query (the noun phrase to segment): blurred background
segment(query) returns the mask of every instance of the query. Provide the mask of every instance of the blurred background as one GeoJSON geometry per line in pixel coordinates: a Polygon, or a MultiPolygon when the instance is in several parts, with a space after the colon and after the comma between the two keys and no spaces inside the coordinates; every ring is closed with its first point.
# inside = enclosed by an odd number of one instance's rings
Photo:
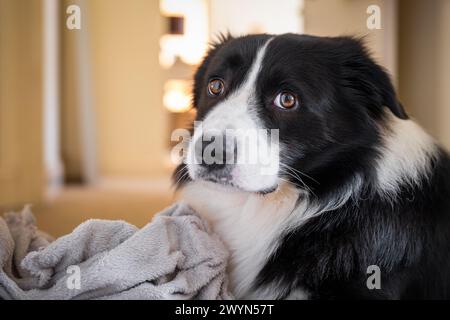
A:
{"type": "Polygon", "coordinates": [[[230,32],[234,35],[265,32],[270,33],[296,32],[317,35],[353,35],[364,36],[376,59],[389,70],[402,102],[411,115],[450,150],[450,0],[148,0],[0,0],[0,212],[21,207],[26,203],[32,203],[39,227],[57,236],[70,232],[76,225],[89,218],[123,219],[140,226],[151,220],[153,214],[175,201],[176,197],[170,183],[170,176],[174,166],[170,159],[171,146],[170,135],[174,129],[187,126],[194,116],[190,103],[190,90],[192,75],[207,50],[209,42],[221,32],[230,32]]]}

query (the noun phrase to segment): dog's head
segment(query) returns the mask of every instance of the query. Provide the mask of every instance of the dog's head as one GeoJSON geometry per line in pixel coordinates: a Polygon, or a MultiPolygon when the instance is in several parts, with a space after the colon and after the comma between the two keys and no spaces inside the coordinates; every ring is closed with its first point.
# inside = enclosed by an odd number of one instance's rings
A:
{"type": "Polygon", "coordinates": [[[283,179],[295,184],[301,188],[312,188],[323,181],[328,185],[342,181],[341,177],[371,161],[376,151],[374,147],[380,139],[380,127],[388,110],[400,119],[408,117],[397,100],[391,83],[385,71],[372,60],[360,40],[347,37],[328,38],[291,34],[278,35],[254,35],[237,38],[227,37],[211,49],[196,73],[193,96],[194,106],[197,110],[197,126],[189,147],[187,161],[180,168],[187,169],[191,180],[206,180],[246,191],[265,193],[275,190],[283,179]]]}

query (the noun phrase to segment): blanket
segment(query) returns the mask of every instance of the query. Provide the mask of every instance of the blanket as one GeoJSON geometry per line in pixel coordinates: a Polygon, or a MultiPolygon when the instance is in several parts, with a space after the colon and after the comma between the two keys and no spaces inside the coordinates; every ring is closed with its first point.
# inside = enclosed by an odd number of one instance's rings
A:
{"type": "Polygon", "coordinates": [[[0,298],[5,299],[232,299],[227,289],[226,269],[228,253],[220,239],[211,230],[208,224],[189,207],[179,203],[157,214],[150,223],[141,229],[124,221],[89,220],[81,224],[71,233],[55,240],[50,236],[37,229],[35,219],[28,205],[20,212],[12,212],[0,217],[0,298]]]}

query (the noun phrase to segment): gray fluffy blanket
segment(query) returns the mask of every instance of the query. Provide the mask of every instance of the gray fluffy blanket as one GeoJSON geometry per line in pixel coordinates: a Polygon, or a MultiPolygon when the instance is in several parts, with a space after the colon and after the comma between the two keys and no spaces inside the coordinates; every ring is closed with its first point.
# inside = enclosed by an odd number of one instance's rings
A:
{"type": "Polygon", "coordinates": [[[227,289],[226,265],[228,254],[222,242],[211,231],[207,223],[198,216],[188,207],[182,204],[177,204],[156,215],[151,223],[140,229],[123,221],[89,220],[77,227],[72,233],[55,240],[37,229],[34,217],[28,206],[21,212],[5,214],[3,219],[0,215],[0,298],[7,299],[231,299],[227,289]]]}

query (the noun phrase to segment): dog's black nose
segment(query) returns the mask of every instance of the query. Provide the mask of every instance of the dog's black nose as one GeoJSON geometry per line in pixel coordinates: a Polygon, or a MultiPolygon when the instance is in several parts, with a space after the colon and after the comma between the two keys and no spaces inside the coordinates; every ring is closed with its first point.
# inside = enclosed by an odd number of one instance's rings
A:
{"type": "Polygon", "coordinates": [[[224,169],[228,165],[234,164],[236,160],[237,150],[236,141],[235,137],[224,135],[226,134],[217,134],[215,135],[203,135],[201,139],[196,146],[196,152],[197,162],[209,171],[215,171],[224,169]]]}

